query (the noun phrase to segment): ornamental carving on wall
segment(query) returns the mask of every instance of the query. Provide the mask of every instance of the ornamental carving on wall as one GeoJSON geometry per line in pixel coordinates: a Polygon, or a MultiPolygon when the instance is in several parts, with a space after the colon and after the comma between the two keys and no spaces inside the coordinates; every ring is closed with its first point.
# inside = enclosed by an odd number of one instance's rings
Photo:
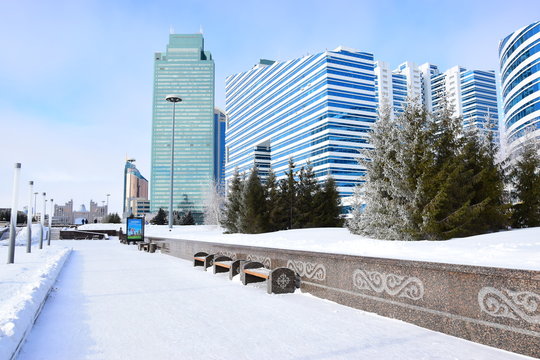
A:
{"type": "Polygon", "coordinates": [[[226,256],[232,259],[232,260],[236,260],[236,253],[228,251],[218,251],[217,254],[219,255],[226,256]]]}
{"type": "Polygon", "coordinates": [[[287,264],[287,268],[288,268],[296,272],[299,276],[314,280],[323,281],[326,279],[326,267],[322,264],[298,261],[288,260],[287,264]]]}
{"type": "Polygon", "coordinates": [[[255,262],[259,262],[263,264],[266,268],[271,269],[271,259],[267,257],[261,256],[251,255],[247,255],[247,259],[246,260],[255,262]]]}
{"type": "Polygon", "coordinates": [[[521,319],[529,323],[536,324],[540,324],[540,295],[532,292],[522,291],[514,291],[507,289],[498,289],[491,287],[483,287],[478,294],[478,303],[482,311],[492,316],[510,318],[516,320],[521,319]]]}
{"type": "Polygon", "coordinates": [[[373,291],[380,294],[385,293],[391,296],[407,298],[414,300],[419,300],[423,298],[424,292],[424,287],[422,281],[415,277],[400,276],[396,274],[373,271],[358,269],[353,274],[353,285],[360,290],[366,290],[373,291]]]}

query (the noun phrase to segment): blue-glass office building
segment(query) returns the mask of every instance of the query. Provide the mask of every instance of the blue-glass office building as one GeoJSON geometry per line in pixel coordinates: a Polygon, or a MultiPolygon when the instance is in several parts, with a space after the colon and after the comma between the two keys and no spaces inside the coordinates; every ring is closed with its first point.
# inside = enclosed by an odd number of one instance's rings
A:
{"type": "Polygon", "coordinates": [[[540,21],[521,28],[509,35],[500,42],[499,51],[504,117],[504,121],[509,155],[513,157],[518,154],[523,141],[530,138],[540,138],[540,21]]]}
{"type": "Polygon", "coordinates": [[[210,53],[204,49],[204,40],[201,34],[184,35],[171,33],[166,52],[156,53],[154,59],[154,77],[151,172],[151,206],[153,213],[160,208],[168,211],[171,171],[171,156],[173,105],[165,100],[166,96],[172,94],[180,97],[183,101],[176,104],[174,140],[174,171],[173,210],[193,211],[197,222],[203,221],[201,216],[204,206],[204,201],[214,178],[215,155],[214,88],[214,62],[210,53]]]}
{"type": "Polygon", "coordinates": [[[374,58],[372,54],[341,47],[333,51],[328,51],[283,62],[262,60],[249,71],[230,76],[226,81],[226,110],[228,117],[226,136],[226,167],[225,176],[228,181],[237,167],[240,172],[248,172],[255,164],[264,177],[271,166],[279,178],[284,176],[290,156],[299,168],[309,160],[313,166],[318,180],[322,181],[329,175],[335,178],[341,196],[350,196],[365,170],[356,161],[362,149],[370,147],[368,133],[376,119],[377,100],[375,94],[374,58]]]}

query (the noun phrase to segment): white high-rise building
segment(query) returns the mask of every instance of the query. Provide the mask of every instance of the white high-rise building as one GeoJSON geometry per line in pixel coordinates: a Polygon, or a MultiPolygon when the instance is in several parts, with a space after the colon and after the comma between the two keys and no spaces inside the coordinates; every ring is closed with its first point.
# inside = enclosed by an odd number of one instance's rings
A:
{"type": "Polygon", "coordinates": [[[475,127],[481,131],[493,131],[495,140],[498,141],[498,112],[495,76],[494,71],[468,70],[459,66],[454,66],[441,74],[437,66],[427,63],[420,66],[408,61],[403,63],[396,69],[391,72],[388,63],[381,61],[377,61],[375,71],[379,106],[386,103],[392,106],[394,114],[399,114],[402,110],[403,105],[407,98],[416,99],[430,112],[436,111],[445,96],[449,104],[454,109],[454,116],[461,116],[463,120],[463,125],[466,130],[475,127]]]}
{"type": "Polygon", "coordinates": [[[407,100],[407,98],[416,99],[422,102],[422,92],[421,73],[417,65],[409,61],[402,63],[396,70],[391,70],[389,64],[383,61],[377,61],[375,69],[376,81],[376,90],[379,105],[386,104],[390,106],[393,110],[393,115],[402,111],[403,105],[407,100]]]}
{"type": "Polygon", "coordinates": [[[517,30],[500,41],[499,52],[502,87],[502,94],[504,109],[504,121],[509,155],[512,159],[518,156],[523,143],[535,138],[540,140],[540,20],[517,30]]]}

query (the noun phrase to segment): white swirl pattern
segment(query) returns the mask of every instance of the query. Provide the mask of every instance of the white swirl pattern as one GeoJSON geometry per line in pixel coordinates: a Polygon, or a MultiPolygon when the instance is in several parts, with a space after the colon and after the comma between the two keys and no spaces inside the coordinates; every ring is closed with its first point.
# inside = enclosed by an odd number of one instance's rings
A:
{"type": "Polygon", "coordinates": [[[326,279],[326,269],[323,264],[319,264],[307,262],[288,260],[287,265],[288,268],[296,272],[299,276],[314,280],[323,281],[326,279]]]}
{"type": "Polygon", "coordinates": [[[400,276],[395,274],[390,273],[388,274],[375,271],[370,271],[358,269],[353,274],[353,284],[357,289],[374,291],[377,293],[386,293],[393,296],[408,298],[414,300],[419,300],[423,298],[424,292],[424,287],[422,281],[415,277],[400,276]]]}
{"type": "Polygon", "coordinates": [[[247,260],[250,261],[259,262],[263,264],[266,267],[270,269],[271,269],[271,259],[267,257],[261,256],[251,255],[247,255],[247,260]]]}
{"type": "Polygon", "coordinates": [[[529,323],[540,324],[540,295],[532,292],[521,292],[504,289],[500,290],[492,287],[483,287],[478,294],[478,301],[481,311],[495,317],[504,317],[516,320],[521,319],[529,323]]]}
{"type": "Polygon", "coordinates": [[[226,251],[219,251],[218,254],[221,255],[226,256],[232,259],[232,260],[236,260],[236,254],[232,252],[226,251]]]}

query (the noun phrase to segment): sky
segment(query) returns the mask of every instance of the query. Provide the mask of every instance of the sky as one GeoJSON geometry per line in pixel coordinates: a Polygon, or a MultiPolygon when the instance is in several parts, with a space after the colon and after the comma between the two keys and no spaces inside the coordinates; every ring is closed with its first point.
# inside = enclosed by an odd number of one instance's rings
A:
{"type": "Polygon", "coordinates": [[[123,170],[126,157],[135,158],[137,167],[150,180],[150,170],[153,62],[154,52],[165,51],[170,31],[178,34],[203,32],[206,50],[212,52],[216,70],[216,107],[225,108],[225,80],[227,76],[248,70],[262,58],[283,61],[344,46],[373,53],[376,60],[385,60],[394,68],[404,61],[436,64],[443,71],[455,65],[473,69],[498,70],[498,45],[500,40],[518,29],[540,19],[540,0],[487,1],[436,0],[382,0],[378,1],[344,0],[205,1],[169,0],[77,0],[0,0],[0,208],[11,207],[14,163],[22,163],[18,209],[29,204],[28,180],[35,181],[34,191],[47,192],[47,198],[61,205],[73,198],[75,208],[92,200],[102,204],[110,193],[109,209],[112,213],[122,210],[123,170]]]}

